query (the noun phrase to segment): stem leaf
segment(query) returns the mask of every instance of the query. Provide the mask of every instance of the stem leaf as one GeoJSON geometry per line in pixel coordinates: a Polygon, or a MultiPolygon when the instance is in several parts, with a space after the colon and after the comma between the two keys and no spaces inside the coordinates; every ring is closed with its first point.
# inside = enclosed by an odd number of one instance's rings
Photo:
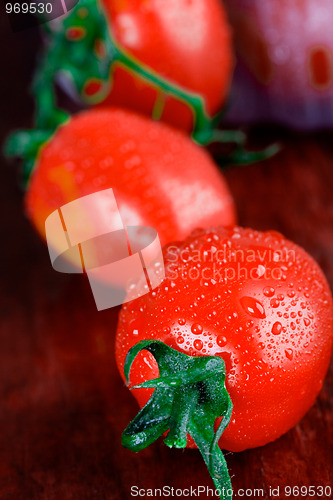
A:
{"type": "Polygon", "coordinates": [[[207,466],[209,472],[216,487],[221,493],[220,499],[228,500],[232,499],[232,488],[226,462],[218,444],[219,439],[230,421],[232,409],[232,403],[225,386],[225,367],[223,359],[217,356],[196,357],[187,355],[176,350],[159,341],[151,340],[143,340],[130,349],[125,360],[124,371],[127,382],[129,382],[130,370],[133,362],[140,351],[147,350],[154,356],[159,368],[159,378],[147,381],[141,384],[131,387],[131,389],[150,388],[155,388],[151,398],[125,430],[122,437],[122,444],[133,452],[142,450],[168,431],[164,441],[167,446],[178,448],[186,448],[188,435],[192,437],[199,449],[207,466]],[[214,432],[215,420],[219,417],[223,417],[218,429],[214,432]]]}

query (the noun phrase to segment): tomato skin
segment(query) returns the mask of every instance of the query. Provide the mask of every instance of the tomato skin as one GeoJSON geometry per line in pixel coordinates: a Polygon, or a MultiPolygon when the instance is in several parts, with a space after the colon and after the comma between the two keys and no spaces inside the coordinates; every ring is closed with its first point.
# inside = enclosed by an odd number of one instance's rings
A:
{"type": "MultiPolygon", "coordinates": [[[[69,122],[60,128],[40,153],[26,193],[25,202],[27,213],[41,235],[45,237],[45,221],[48,215],[61,206],[77,198],[108,188],[113,188],[124,225],[144,225],[152,227],[158,231],[161,243],[183,238],[198,224],[205,226],[215,223],[230,225],[236,220],[233,201],[223,177],[219,172],[208,154],[182,133],[164,125],[126,111],[113,109],[103,110],[96,109],[81,113],[71,118],[69,122]]],[[[100,217],[109,215],[101,212],[100,217]]]]}
{"type": "MultiPolygon", "coordinates": [[[[184,353],[197,356],[219,355],[224,359],[226,366],[226,385],[234,406],[231,422],[222,436],[220,446],[233,452],[260,446],[274,440],[293,427],[312,405],[321,387],[330,359],[333,336],[333,304],[331,294],[324,276],[316,263],[305,251],[275,232],[262,233],[240,228],[227,229],[219,228],[194,233],[182,243],[167,245],[164,250],[166,281],[153,292],[123,306],[120,316],[116,341],[116,354],[118,367],[122,377],[125,357],[129,349],[139,341],[145,339],[160,340],[184,353]],[[205,258],[212,248],[223,253],[225,262],[205,258]],[[212,274],[217,268],[223,272],[211,281],[212,274]]],[[[153,357],[146,351],[139,354],[133,364],[130,375],[131,385],[158,376],[158,367],[153,357]]],[[[132,391],[141,406],[146,403],[153,391],[146,389],[137,389],[132,391]]]]}
{"type": "MultiPolygon", "coordinates": [[[[212,117],[220,110],[228,93],[233,69],[233,56],[231,34],[224,7],[219,0],[170,0],[166,3],[162,0],[135,0],[119,1],[103,0],[103,5],[107,13],[114,38],[119,45],[139,61],[170,81],[190,91],[201,95],[204,101],[207,113],[212,117]]],[[[113,70],[111,92],[102,104],[127,107],[151,116],[157,95],[156,90],[139,77],[131,74],[127,68],[116,66],[113,70]]],[[[192,111],[187,104],[168,96],[161,119],[174,126],[190,131],[193,125],[192,111]]]]}

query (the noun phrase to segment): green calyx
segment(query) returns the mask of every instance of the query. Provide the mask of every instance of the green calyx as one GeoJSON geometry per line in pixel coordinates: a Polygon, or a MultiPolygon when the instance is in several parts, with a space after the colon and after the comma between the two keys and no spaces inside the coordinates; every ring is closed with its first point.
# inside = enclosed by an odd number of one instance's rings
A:
{"type": "Polygon", "coordinates": [[[4,147],[4,154],[8,157],[19,157],[23,158],[22,175],[23,186],[26,188],[37,160],[42,148],[50,141],[58,127],[69,119],[69,115],[61,110],[57,110],[60,112],[53,114],[53,122],[49,121],[47,125],[43,128],[38,128],[31,130],[21,130],[10,135],[7,140],[4,147]]]}
{"type": "Polygon", "coordinates": [[[187,444],[187,434],[191,436],[201,453],[216,488],[221,494],[220,498],[224,500],[232,499],[232,487],[225,459],[218,445],[218,441],[230,421],[232,409],[232,403],[225,386],[225,365],[223,359],[217,356],[195,357],[181,353],[159,341],[149,340],[144,340],[132,347],[126,357],[124,368],[125,377],[128,383],[131,366],[138,353],[143,350],[147,350],[154,356],[159,368],[159,378],[147,381],[139,385],[131,387],[131,389],[146,388],[155,388],[152,397],[124,431],[122,437],[123,446],[135,452],[142,450],[151,444],[169,430],[164,442],[168,447],[185,448],[187,444]],[[215,420],[219,417],[224,417],[215,433],[214,431],[215,420]]]}
{"type": "Polygon", "coordinates": [[[235,146],[233,150],[225,154],[219,154],[215,159],[221,167],[225,167],[229,165],[249,165],[249,164],[262,161],[274,156],[281,150],[281,145],[277,143],[272,144],[265,148],[257,151],[249,151],[246,147],[246,143],[247,139],[246,134],[239,130],[213,130],[210,136],[206,141],[204,145],[207,145],[215,143],[224,144],[234,144],[235,146]]]}

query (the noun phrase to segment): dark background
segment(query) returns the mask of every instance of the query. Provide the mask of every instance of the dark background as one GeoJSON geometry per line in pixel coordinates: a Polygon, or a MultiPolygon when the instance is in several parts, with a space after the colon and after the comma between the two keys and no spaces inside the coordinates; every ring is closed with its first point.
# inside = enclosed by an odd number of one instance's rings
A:
{"type": "MultiPolygon", "coordinates": [[[[118,375],[113,357],[113,345],[118,309],[97,312],[85,277],[56,273],[51,267],[46,247],[39,239],[24,216],[17,164],[0,157],[0,227],[2,231],[0,269],[0,499],[26,500],[35,499],[123,499],[130,499],[130,485],[148,489],[168,485],[181,488],[200,485],[213,486],[198,452],[170,450],[159,442],[138,455],[121,448],[121,433],[137,410],[137,405],[118,375]]],[[[331,133],[301,135],[265,127],[251,130],[252,143],[282,138],[284,149],[273,160],[247,167],[228,169],[225,174],[236,202],[240,224],[258,229],[275,229],[305,248],[321,265],[332,287],[333,283],[333,144],[331,133]]],[[[333,457],[332,410],[333,374],[332,367],[315,405],[295,428],[275,442],[261,448],[226,456],[234,488],[263,488],[268,493],[270,487],[332,485],[333,457]]],[[[32,126],[33,104],[28,88],[40,42],[36,29],[13,33],[1,5],[0,28],[0,143],[12,129],[32,126]]]]}

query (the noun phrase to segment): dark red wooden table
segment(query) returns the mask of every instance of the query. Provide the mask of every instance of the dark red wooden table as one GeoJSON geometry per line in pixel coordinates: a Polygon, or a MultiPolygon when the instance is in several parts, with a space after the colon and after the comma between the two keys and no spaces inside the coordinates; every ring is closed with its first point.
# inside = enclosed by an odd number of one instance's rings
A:
{"type": "MultiPolygon", "coordinates": [[[[176,489],[212,485],[198,452],[169,450],[159,442],[139,454],[134,454],[121,447],[121,433],[137,410],[135,402],[118,375],[113,357],[113,345],[118,309],[96,312],[91,292],[84,277],[56,273],[51,267],[46,247],[38,238],[24,217],[16,167],[1,158],[0,181],[1,218],[0,283],[0,499],[38,500],[131,499],[130,488],[135,485],[145,489],[168,485],[176,489]]],[[[285,146],[284,151],[271,161],[244,168],[227,170],[226,175],[236,201],[240,224],[260,229],[275,229],[304,247],[319,262],[333,287],[333,148],[332,133],[302,136],[272,130],[269,135],[283,138],[285,146]]],[[[332,367],[315,405],[295,428],[277,441],[262,448],[227,456],[235,492],[248,488],[248,495],[268,499],[270,488],[280,487],[280,494],[274,498],[287,498],[283,492],[285,486],[333,485],[333,402],[333,372],[332,367]]],[[[33,104],[27,89],[39,43],[35,30],[12,34],[7,19],[2,15],[0,19],[0,142],[12,128],[31,126],[33,104]]],[[[252,135],[258,139],[261,130],[254,130],[252,135]]]]}

